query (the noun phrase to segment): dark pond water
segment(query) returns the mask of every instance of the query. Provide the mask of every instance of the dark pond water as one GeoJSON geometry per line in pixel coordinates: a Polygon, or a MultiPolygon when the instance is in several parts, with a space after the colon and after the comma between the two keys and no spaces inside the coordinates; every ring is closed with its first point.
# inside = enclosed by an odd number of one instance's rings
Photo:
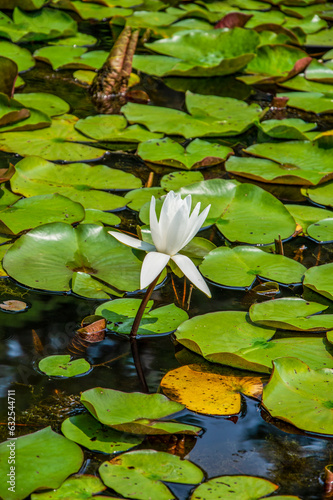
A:
{"type": "MultiPolygon", "coordinates": [[[[83,411],[77,399],[81,391],[98,386],[117,389],[129,392],[141,390],[130,350],[129,341],[110,332],[103,342],[86,347],[75,343],[75,332],[84,317],[93,314],[100,301],[83,299],[70,295],[59,295],[31,291],[17,285],[7,278],[1,278],[0,283],[0,300],[16,298],[27,302],[30,307],[26,312],[17,314],[0,312],[1,365],[0,376],[1,408],[6,408],[7,390],[12,384],[16,391],[16,401],[18,416],[18,435],[35,431],[50,424],[57,430],[65,417],[83,411]],[[38,338],[43,348],[43,356],[62,353],[80,353],[95,367],[89,375],[65,380],[50,380],[35,369],[41,356],[41,349],[38,338]]],[[[205,429],[200,437],[175,440],[164,438],[147,438],[142,447],[173,451],[187,457],[202,468],[208,478],[228,474],[246,474],[264,477],[280,486],[279,494],[297,495],[306,500],[323,499],[323,468],[333,461],[333,442],[325,437],[307,435],[290,426],[268,418],[259,407],[259,402],[242,396],[242,411],[237,417],[214,417],[201,415],[185,410],[176,417],[180,422],[195,424],[205,429]]],[[[23,92],[40,91],[54,93],[69,102],[75,115],[81,118],[96,113],[87,95],[87,88],[74,82],[71,71],[52,72],[46,64],[38,62],[36,68],[25,75],[26,85],[23,92]]],[[[170,336],[139,340],[139,348],[150,392],[156,392],[164,374],[180,365],[174,354],[178,348],[170,336]]],[[[190,312],[191,316],[218,310],[247,310],[252,302],[261,298],[252,291],[221,289],[212,286],[213,298],[203,308],[200,291],[193,291],[190,312]]],[[[285,254],[293,258],[298,251],[306,266],[332,261],[333,245],[322,246],[300,237],[296,242],[285,242],[285,254]]],[[[153,103],[182,109],[184,104],[184,94],[170,89],[159,81],[147,76],[142,79],[141,87],[147,91],[153,103]]],[[[232,79],[224,80],[216,78],[197,82],[197,91],[235,97],[244,97],[247,87],[232,79]]],[[[150,170],[138,159],[120,152],[112,152],[102,163],[131,172],[146,181],[150,170]]],[[[97,36],[100,40],[98,48],[109,49],[112,44],[109,29],[103,24],[80,23],[79,30],[97,36]]],[[[258,184],[284,201],[304,202],[299,189],[278,185],[258,184]]],[[[175,301],[173,290],[169,280],[164,288],[155,292],[153,297],[160,305],[175,301]]],[[[87,452],[83,471],[92,473],[96,471],[104,456],[87,452]]],[[[180,500],[185,500],[189,493],[189,487],[168,485],[180,500]]],[[[270,88],[258,92],[251,98],[264,104],[271,100],[270,88]]],[[[134,227],[138,221],[133,211],[125,210],[118,214],[134,227]]],[[[219,166],[204,173],[205,177],[228,177],[219,166]]],[[[279,296],[299,295],[302,289],[283,287],[279,296]]],[[[239,139],[242,146],[252,144],[254,140],[251,131],[239,139]]],[[[202,235],[221,244],[222,238],[211,230],[202,235]]],[[[1,154],[3,164],[9,160],[15,163],[21,158],[15,155],[1,154]]],[[[178,294],[182,295],[183,281],[175,278],[178,294]]],[[[1,438],[6,439],[6,427],[1,423],[1,438]]],[[[319,123],[323,129],[328,128],[330,119],[319,123]]],[[[27,47],[35,51],[39,44],[32,44],[27,47]]],[[[116,151],[121,147],[115,143],[111,148],[116,151]]],[[[309,122],[314,116],[306,116],[309,122]]],[[[294,112],[287,116],[298,115],[294,112]]]]}

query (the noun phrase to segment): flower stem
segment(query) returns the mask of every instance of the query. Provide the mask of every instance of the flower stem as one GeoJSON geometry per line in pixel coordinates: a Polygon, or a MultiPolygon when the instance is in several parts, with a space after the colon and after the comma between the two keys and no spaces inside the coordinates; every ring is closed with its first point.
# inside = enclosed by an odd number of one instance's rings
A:
{"type": "Polygon", "coordinates": [[[131,330],[130,334],[130,338],[131,340],[136,337],[139,326],[144,312],[148,302],[160,276],[160,273],[155,279],[149,286],[141,303],[134,320],[131,330]]]}

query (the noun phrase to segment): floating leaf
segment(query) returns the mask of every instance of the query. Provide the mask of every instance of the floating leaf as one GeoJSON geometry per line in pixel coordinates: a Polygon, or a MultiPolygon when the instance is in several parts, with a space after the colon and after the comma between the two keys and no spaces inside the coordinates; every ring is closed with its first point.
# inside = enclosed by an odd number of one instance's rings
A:
{"type": "MultiPolygon", "coordinates": [[[[18,68],[18,72],[27,71],[35,66],[35,61],[30,52],[30,51],[15,44],[10,42],[4,41],[0,41],[0,50],[1,56],[8,58],[12,60],[16,63],[18,68]]],[[[0,28],[1,30],[1,23],[0,28]]]]}
{"type": "MultiPolygon", "coordinates": [[[[154,302],[149,300],[144,313],[138,331],[138,335],[153,335],[167,333],[174,331],[182,322],[189,318],[186,312],[172,304],[164,306],[151,310],[154,302]]],[[[107,321],[111,323],[107,328],[121,334],[130,334],[134,319],[141,303],[141,299],[135,299],[127,298],[125,299],[119,299],[104,303],[96,309],[95,314],[103,316],[107,321]]]]}
{"type": "Polygon", "coordinates": [[[328,149],[320,146],[319,142],[301,141],[288,142],[288,146],[286,149],[286,144],[282,142],[278,143],[268,143],[256,144],[246,149],[245,152],[252,155],[267,158],[276,162],[275,173],[279,167],[281,171],[280,176],[284,176],[291,177],[292,183],[299,183],[303,184],[307,183],[316,184],[332,178],[333,174],[332,168],[333,154],[333,149],[328,149]],[[300,179],[297,182],[296,178],[300,179]]]}
{"type": "Polygon", "coordinates": [[[244,72],[254,76],[237,77],[242,81],[249,84],[264,83],[271,83],[286,80],[294,76],[304,70],[311,60],[304,51],[297,48],[286,45],[263,45],[257,49],[257,57],[252,60],[247,66],[244,72]]]}
{"type": "Polygon", "coordinates": [[[310,34],[307,36],[305,45],[309,47],[326,47],[331,48],[333,44],[333,30],[331,27],[330,29],[326,29],[319,31],[320,32],[310,34]]]}
{"type": "Polygon", "coordinates": [[[97,39],[91,35],[85,33],[77,32],[74,36],[62,38],[58,40],[53,40],[48,42],[49,45],[58,46],[92,46],[96,44],[97,43],[97,39]]]}
{"type": "MultiPolygon", "coordinates": [[[[72,500],[89,500],[94,498],[95,494],[105,491],[106,487],[96,476],[81,475],[76,477],[72,477],[66,480],[60,487],[60,488],[51,492],[41,493],[36,493],[31,496],[31,500],[64,500],[69,498],[72,500]]],[[[99,499],[104,500],[107,498],[113,500],[112,497],[99,496],[99,499]]]]}
{"type": "Polygon", "coordinates": [[[321,220],[309,226],[307,232],[310,237],[317,241],[321,243],[332,242],[333,240],[333,218],[332,217],[325,219],[321,220]]]}
{"type": "Polygon", "coordinates": [[[151,201],[152,196],[158,198],[166,194],[166,192],[163,188],[157,187],[150,188],[146,188],[136,189],[126,193],[125,198],[127,206],[133,210],[139,211],[143,205],[151,201]]]}
{"type": "Polygon", "coordinates": [[[321,63],[314,59],[307,68],[305,72],[305,77],[309,80],[317,81],[327,83],[333,83],[333,68],[332,61],[328,61],[325,63],[321,63]]]}
{"type": "MultiPolygon", "coordinates": [[[[173,190],[177,190],[184,186],[203,181],[204,178],[201,172],[187,171],[178,171],[168,174],[164,175],[160,181],[161,187],[167,191],[173,190]]],[[[163,196],[161,192],[158,197],[163,196]]],[[[137,210],[141,209],[140,208],[134,208],[137,210]]]]}
{"type": "Polygon", "coordinates": [[[253,124],[258,122],[263,113],[261,109],[255,104],[248,105],[242,101],[235,99],[216,96],[204,96],[187,92],[186,95],[186,105],[190,114],[178,110],[156,106],[148,106],[140,104],[128,103],[122,109],[127,119],[131,123],[136,122],[144,124],[151,132],[161,132],[172,135],[181,135],[185,137],[221,136],[236,135],[241,133],[248,129],[253,124]]]}
{"type": "Polygon", "coordinates": [[[55,95],[41,92],[36,93],[25,93],[15,94],[14,96],[17,101],[28,108],[33,108],[41,111],[51,117],[59,115],[66,113],[71,109],[67,102],[55,95]]]}
{"type": "Polygon", "coordinates": [[[313,337],[291,337],[279,339],[271,339],[275,333],[274,329],[260,326],[250,323],[246,313],[238,311],[223,311],[210,313],[194,317],[181,324],[175,333],[176,338],[181,344],[212,362],[232,366],[237,368],[268,373],[272,370],[272,363],[275,359],[289,355],[292,349],[293,355],[304,361],[315,369],[324,367],[333,368],[333,358],[330,353],[333,349],[329,349],[324,339],[313,337]]]}
{"type": "MultiPolygon", "coordinates": [[[[8,96],[4,94],[0,94],[0,131],[4,126],[19,122],[26,119],[30,117],[30,110],[26,109],[16,101],[8,98],[8,96]]],[[[19,124],[15,126],[20,126],[19,124]]]]}
{"type": "Polygon", "coordinates": [[[126,119],[122,116],[116,115],[95,115],[80,120],[76,123],[75,128],[87,136],[100,141],[125,142],[139,142],[161,137],[162,135],[149,132],[149,131],[139,125],[134,125],[127,127],[126,119]]]}
{"type": "Polygon", "coordinates": [[[136,55],[132,61],[135,69],[159,76],[171,75],[186,76],[198,76],[205,77],[232,74],[245,67],[255,55],[255,50],[259,43],[259,37],[256,32],[238,28],[229,31],[219,30],[190,30],[178,33],[172,37],[145,44],[149,49],[164,55],[160,56],[148,55],[136,55]]]}
{"type": "MultiPolygon", "coordinates": [[[[324,94],[332,94],[333,92],[332,86],[324,83],[316,82],[307,80],[303,75],[297,75],[297,76],[285,82],[278,83],[283,87],[290,89],[306,92],[316,92],[324,94]]],[[[289,99],[293,96],[291,93],[289,99]]]]}
{"type": "Polygon", "coordinates": [[[86,209],[85,212],[85,217],[83,221],[80,223],[89,224],[100,224],[109,225],[111,226],[120,224],[121,220],[118,216],[112,213],[106,212],[100,211],[102,210],[90,209],[86,209]]]}
{"type": "Polygon", "coordinates": [[[280,119],[282,120],[274,119],[264,121],[259,124],[259,128],[266,134],[274,138],[279,139],[308,140],[308,137],[306,133],[316,128],[316,123],[308,123],[300,119],[293,118],[280,119]]]}
{"type": "Polygon", "coordinates": [[[230,369],[215,367],[214,365],[194,364],[190,364],[170,371],[164,376],[161,382],[161,387],[165,395],[171,399],[185,405],[189,410],[200,413],[211,415],[232,415],[241,412],[241,393],[251,397],[258,398],[262,392],[262,383],[260,377],[235,375],[230,369]]]}
{"type": "Polygon", "coordinates": [[[107,151],[83,144],[87,139],[73,128],[79,119],[72,115],[64,115],[53,119],[50,127],[42,131],[39,130],[7,133],[0,134],[0,150],[8,152],[14,152],[23,156],[32,156],[36,155],[49,160],[60,160],[72,162],[86,160],[93,160],[101,158],[107,151]]]}
{"type": "Polygon", "coordinates": [[[67,418],[62,424],[61,429],[65,437],[91,450],[111,454],[126,451],[140,444],[143,440],[142,437],[125,434],[103,425],[89,414],[81,414],[67,418]]]}
{"type": "Polygon", "coordinates": [[[302,194],[306,196],[315,203],[322,205],[333,207],[333,182],[331,181],[319,186],[314,187],[304,188],[301,190],[302,194]]]}
{"type": "Polygon", "coordinates": [[[0,19],[0,36],[11,39],[12,42],[22,42],[48,40],[64,36],[72,36],[76,34],[77,30],[77,23],[66,13],[60,10],[45,8],[41,9],[36,12],[25,12],[16,7],[13,13],[13,20],[1,12],[0,19]]]}
{"type": "Polygon", "coordinates": [[[66,51],[62,46],[47,46],[37,50],[33,54],[35,58],[51,65],[53,69],[57,70],[60,69],[97,69],[101,67],[105,61],[109,52],[100,50],[87,52],[87,48],[75,46],[66,47],[66,51]]]}
{"type": "Polygon", "coordinates": [[[306,271],[303,284],[309,288],[326,297],[333,300],[333,263],[329,263],[319,266],[315,266],[310,268],[306,271]]]}
{"type": "Polygon", "coordinates": [[[76,376],[81,375],[89,371],[91,368],[90,364],[83,358],[79,359],[71,360],[71,355],[53,355],[42,359],[39,363],[39,369],[44,373],[49,376],[72,377],[76,376]]]}
{"type": "Polygon", "coordinates": [[[200,431],[199,427],[174,422],[160,421],[158,419],[168,416],[183,409],[184,406],[172,401],[160,394],[127,393],[110,389],[104,389],[99,387],[82,392],[81,401],[97,420],[104,424],[121,431],[139,434],[164,434],[173,433],[196,434],[200,431]]]}
{"type": "Polygon", "coordinates": [[[28,157],[17,163],[15,167],[16,171],[11,180],[11,187],[13,191],[22,194],[27,197],[39,194],[50,194],[56,192],[71,199],[81,204],[86,208],[101,210],[112,210],[126,206],[126,200],[119,196],[101,191],[104,189],[114,190],[119,189],[129,189],[141,186],[141,181],[133,175],[123,171],[110,168],[104,165],[90,166],[84,163],[80,163],[65,165],[57,165],[37,157],[28,157]]]}
{"type": "Polygon", "coordinates": [[[44,224],[54,222],[66,222],[70,224],[81,221],[85,215],[83,206],[57,193],[53,194],[36,196],[26,199],[21,199],[14,204],[0,211],[0,232],[7,234],[17,234],[44,224]]]}
{"type": "MultiPolygon", "coordinates": [[[[64,480],[70,475],[78,471],[83,461],[83,455],[82,451],[78,445],[51,430],[51,426],[36,432],[17,438],[10,443],[15,447],[15,492],[9,491],[7,482],[3,481],[0,485],[0,495],[5,500],[22,500],[35,490],[41,488],[53,489],[60,487],[64,480]]],[[[5,475],[9,472],[8,464],[11,448],[7,445],[11,442],[8,440],[0,444],[0,469],[3,477],[8,477],[5,475]]]]}
{"type": "Polygon", "coordinates": [[[88,19],[92,19],[101,21],[105,19],[108,19],[114,16],[127,16],[131,15],[133,11],[129,9],[116,8],[112,7],[104,6],[98,3],[86,2],[87,1],[70,0],[71,9],[75,11],[84,20],[88,19]]]}
{"type": "Polygon", "coordinates": [[[260,500],[264,498],[279,500],[300,500],[299,497],[293,496],[279,496],[267,497],[267,495],[277,490],[278,486],[264,479],[251,476],[220,476],[215,478],[211,479],[197,487],[190,498],[190,500],[215,500],[219,498],[226,500],[260,500]]]}
{"type": "Polygon", "coordinates": [[[233,150],[230,148],[217,143],[212,143],[198,139],[193,141],[185,148],[176,142],[167,137],[163,139],[154,139],[144,142],[139,145],[137,153],[143,160],[158,164],[167,165],[175,168],[188,169],[187,170],[211,166],[222,162],[231,154],[233,154],[233,150]]]}
{"type": "Polygon", "coordinates": [[[0,309],[4,311],[13,312],[22,312],[28,309],[28,305],[25,302],[17,300],[6,300],[1,303],[0,304],[0,309]]]}
{"type": "Polygon", "coordinates": [[[300,298],[293,297],[277,299],[262,303],[252,304],[249,312],[251,321],[261,325],[290,330],[313,331],[323,331],[333,329],[333,314],[317,314],[328,308],[317,303],[306,301],[300,298]]]}
{"type": "Polygon", "coordinates": [[[306,268],[298,262],[282,255],[268,253],[255,247],[245,246],[238,246],[232,249],[227,247],[219,247],[208,254],[200,266],[200,270],[203,275],[210,280],[223,286],[238,287],[250,287],[255,281],[258,276],[262,278],[284,284],[300,283],[305,272],[306,268]]]}
{"type": "Polygon", "coordinates": [[[168,488],[161,481],[166,481],[171,483],[196,484],[202,481],[203,477],[203,473],[200,468],[188,461],[180,459],[180,457],[166,453],[153,450],[141,450],[126,453],[109,461],[102,464],[99,469],[100,474],[104,483],[111,488],[122,495],[131,498],[145,500],[150,497],[160,500],[169,500],[175,498],[168,488]]]}
{"type": "Polygon", "coordinates": [[[273,417],[285,420],[299,428],[306,431],[322,434],[333,434],[333,421],[332,417],[333,407],[332,395],[333,383],[333,371],[328,369],[313,370],[302,361],[293,357],[286,357],[275,361],[274,366],[273,373],[268,384],[264,389],[263,396],[263,405],[273,417]]]}
{"type": "Polygon", "coordinates": [[[75,272],[85,273],[96,279],[111,285],[111,293],[113,287],[120,290],[139,290],[139,277],[141,266],[141,261],[134,254],[131,249],[119,243],[107,233],[106,229],[100,226],[84,224],[74,228],[66,223],[53,223],[41,226],[24,235],[12,245],[6,254],[3,263],[4,267],[9,275],[21,283],[34,288],[57,291],[69,291],[71,287],[71,280],[75,272]],[[35,260],[30,256],[36,256],[35,260]]]}
{"type": "MultiPolygon", "coordinates": [[[[288,98],[288,106],[301,109],[305,111],[312,112],[317,114],[326,113],[333,113],[333,105],[332,96],[320,92],[316,92],[300,92],[284,93],[280,95],[288,98]]],[[[328,86],[330,91],[332,91],[332,87],[328,86]]],[[[316,85],[320,85],[317,82],[316,85]]]]}
{"type": "Polygon", "coordinates": [[[290,205],[286,204],[285,206],[294,218],[297,224],[302,227],[303,232],[307,231],[308,226],[332,215],[331,211],[311,206],[301,205],[290,205]]]}

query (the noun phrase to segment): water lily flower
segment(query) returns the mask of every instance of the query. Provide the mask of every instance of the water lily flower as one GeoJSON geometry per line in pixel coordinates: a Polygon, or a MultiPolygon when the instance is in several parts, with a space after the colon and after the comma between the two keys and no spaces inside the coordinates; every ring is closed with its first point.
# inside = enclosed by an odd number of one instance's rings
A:
{"type": "Polygon", "coordinates": [[[122,233],[111,231],[108,232],[119,241],[128,246],[148,252],[143,262],[141,271],[140,284],[141,288],[143,289],[150,285],[160,274],[167,265],[170,259],[174,261],[187,278],[198,288],[211,298],[210,291],[204,279],[195,266],[191,259],[184,255],[177,253],[190,242],[199,230],[204,222],[210,209],[210,205],[199,214],[201,203],[197,203],[191,214],[191,194],[182,200],[180,195],[170,191],[165,198],[162,207],[159,220],[157,219],[156,210],[156,201],[153,195],[150,206],[150,222],[151,236],[154,244],[145,242],[122,233]]]}

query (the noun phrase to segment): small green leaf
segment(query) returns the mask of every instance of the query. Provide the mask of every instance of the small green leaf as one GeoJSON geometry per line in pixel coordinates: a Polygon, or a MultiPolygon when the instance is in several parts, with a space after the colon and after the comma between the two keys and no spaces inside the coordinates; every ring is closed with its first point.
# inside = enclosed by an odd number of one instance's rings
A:
{"type": "Polygon", "coordinates": [[[91,367],[89,363],[84,359],[76,359],[72,361],[70,355],[53,355],[42,359],[39,363],[39,369],[47,375],[50,376],[71,377],[75,376],[80,375],[89,371],[91,367]]]}

